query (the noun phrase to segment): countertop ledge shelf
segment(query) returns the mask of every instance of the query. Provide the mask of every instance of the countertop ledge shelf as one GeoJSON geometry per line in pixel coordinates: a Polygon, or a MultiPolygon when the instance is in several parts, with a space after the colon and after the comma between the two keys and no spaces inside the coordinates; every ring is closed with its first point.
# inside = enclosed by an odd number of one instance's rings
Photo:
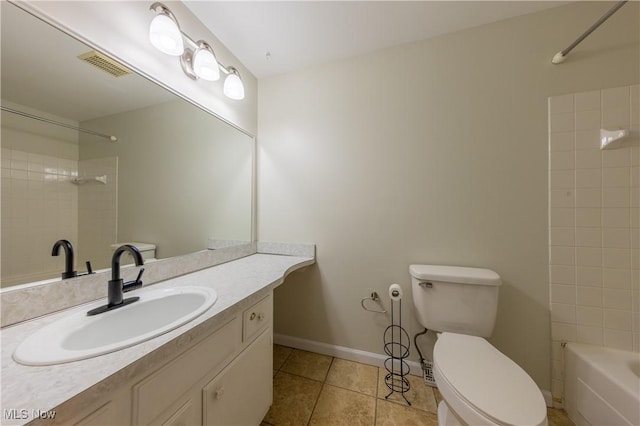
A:
{"type": "Polygon", "coordinates": [[[29,416],[24,419],[2,419],[2,424],[25,424],[33,420],[33,413],[50,411],[66,402],[85,405],[97,400],[104,393],[116,390],[119,386],[143,371],[159,367],[171,356],[178,353],[189,344],[200,340],[212,331],[226,323],[237,311],[250,306],[283,282],[288,273],[315,263],[315,255],[308,252],[301,256],[258,253],[245,257],[155,284],[152,288],[162,288],[186,286],[209,286],[218,292],[218,300],[210,309],[192,321],[167,333],[128,348],[93,358],[57,365],[37,367],[20,365],[13,360],[12,354],[22,340],[40,328],[61,318],[73,311],[85,309],[85,304],[70,309],[3,328],[0,332],[2,344],[2,412],[9,410],[23,410],[29,416]]]}

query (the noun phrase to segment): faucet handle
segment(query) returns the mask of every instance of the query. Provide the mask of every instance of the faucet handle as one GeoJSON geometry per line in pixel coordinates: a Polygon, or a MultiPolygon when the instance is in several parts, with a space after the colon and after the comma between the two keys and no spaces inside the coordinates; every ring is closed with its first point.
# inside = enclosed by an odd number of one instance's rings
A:
{"type": "Polygon", "coordinates": [[[94,273],[92,269],[91,263],[90,261],[86,261],[85,263],[87,270],[87,272],[85,273],[79,274],[76,276],[82,276],[94,274],[94,273]]]}
{"type": "Polygon", "coordinates": [[[138,275],[136,279],[132,281],[126,282],[123,285],[123,292],[127,292],[142,287],[143,283],[141,279],[145,269],[141,268],[138,275]]]}

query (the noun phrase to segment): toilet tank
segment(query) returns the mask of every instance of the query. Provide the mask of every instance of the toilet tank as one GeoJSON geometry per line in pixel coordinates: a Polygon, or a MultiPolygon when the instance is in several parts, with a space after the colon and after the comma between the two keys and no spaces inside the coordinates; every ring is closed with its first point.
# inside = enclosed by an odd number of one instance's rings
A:
{"type": "Polygon", "coordinates": [[[427,329],[439,332],[451,332],[486,337],[491,336],[495,323],[498,300],[498,292],[501,281],[500,276],[494,271],[487,269],[451,266],[431,265],[410,265],[410,272],[412,279],[412,294],[418,321],[427,329]]]}
{"type": "MultiPolygon", "coordinates": [[[[124,242],[122,243],[116,243],[111,245],[112,252],[122,245],[132,245],[136,247],[140,252],[145,263],[150,260],[155,260],[156,254],[156,246],[155,244],[140,242],[124,242]]],[[[133,258],[130,253],[124,252],[121,258],[121,265],[133,264],[133,258]]]]}

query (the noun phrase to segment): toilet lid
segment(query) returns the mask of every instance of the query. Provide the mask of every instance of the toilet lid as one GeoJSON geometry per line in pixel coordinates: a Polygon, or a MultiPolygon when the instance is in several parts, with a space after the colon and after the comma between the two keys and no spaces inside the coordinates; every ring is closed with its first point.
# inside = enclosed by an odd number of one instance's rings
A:
{"type": "Polygon", "coordinates": [[[522,368],[495,348],[484,339],[479,337],[452,333],[440,333],[434,349],[434,362],[442,375],[457,392],[461,398],[497,423],[509,425],[542,425],[546,417],[546,405],[538,387],[522,368]]]}

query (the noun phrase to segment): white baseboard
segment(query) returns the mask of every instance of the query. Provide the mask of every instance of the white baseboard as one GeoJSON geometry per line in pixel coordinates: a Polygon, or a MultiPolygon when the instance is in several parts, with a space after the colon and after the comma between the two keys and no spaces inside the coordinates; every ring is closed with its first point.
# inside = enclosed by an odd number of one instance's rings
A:
{"type": "MultiPolygon", "coordinates": [[[[280,345],[308,351],[370,365],[377,367],[384,367],[384,361],[389,357],[384,355],[320,342],[289,336],[278,334],[274,334],[274,343],[280,345]]],[[[406,360],[410,368],[410,374],[418,376],[422,376],[422,369],[418,362],[406,360]]]]}
{"type": "MultiPolygon", "coordinates": [[[[384,362],[388,357],[384,355],[320,342],[274,333],[274,343],[280,345],[294,348],[361,363],[379,367],[384,367],[384,362]]],[[[420,364],[414,361],[407,361],[410,368],[410,374],[418,376],[422,376],[422,370],[420,364]]],[[[553,406],[552,398],[550,390],[541,390],[546,404],[549,408],[553,406]]]]}

